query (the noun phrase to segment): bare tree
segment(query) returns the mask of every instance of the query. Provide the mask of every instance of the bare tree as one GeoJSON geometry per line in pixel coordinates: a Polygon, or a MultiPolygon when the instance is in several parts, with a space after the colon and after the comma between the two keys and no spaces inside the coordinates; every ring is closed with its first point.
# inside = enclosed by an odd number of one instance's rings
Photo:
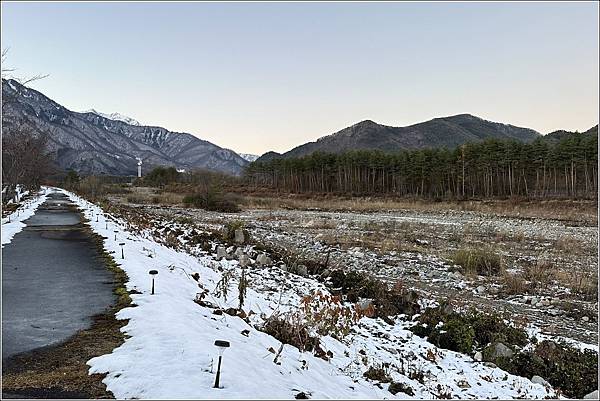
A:
{"type": "Polygon", "coordinates": [[[50,154],[47,148],[48,137],[44,134],[34,135],[27,126],[22,125],[8,133],[3,133],[2,138],[2,201],[6,202],[15,196],[18,185],[27,190],[37,190],[46,178],[56,170],[50,154]]]}
{"type": "MultiPolygon", "coordinates": [[[[9,48],[2,49],[1,58],[1,75],[2,79],[13,79],[17,81],[22,85],[26,85],[38,80],[43,79],[49,76],[48,74],[39,74],[27,77],[19,77],[12,74],[17,70],[15,68],[9,67],[6,64],[8,56],[9,48]]],[[[14,94],[9,94],[2,91],[2,108],[4,113],[4,106],[10,101],[14,100],[15,96],[14,94]]]]}
{"type": "MultiPolygon", "coordinates": [[[[7,108],[11,102],[16,101],[17,94],[2,90],[2,120],[3,124],[2,137],[2,202],[6,202],[15,196],[17,186],[30,190],[37,190],[45,178],[55,171],[51,156],[48,151],[48,135],[41,133],[36,133],[26,119],[18,118],[9,125],[7,119],[9,112],[7,108]]],[[[25,85],[48,76],[46,75],[37,75],[25,78],[19,78],[13,75],[15,69],[5,66],[9,49],[3,49],[1,56],[1,73],[2,79],[14,79],[25,85]]]]}

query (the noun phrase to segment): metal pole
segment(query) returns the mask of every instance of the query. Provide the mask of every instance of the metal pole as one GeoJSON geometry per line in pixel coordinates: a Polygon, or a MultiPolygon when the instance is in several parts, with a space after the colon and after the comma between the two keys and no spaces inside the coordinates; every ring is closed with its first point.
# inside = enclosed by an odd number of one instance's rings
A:
{"type": "Polygon", "coordinates": [[[152,279],[152,288],[151,295],[154,295],[154,276],[152,279]]]}
{"type": "Polygon", "coordinates": [[[220,373],[221,363],[222,356],[220,355],[219,354],[218,367],[215,381],[214,388],[219,388],[220,373]]]}
{"type": "Polygon", "coordinates": [[[121,246],[122,250],[121,248],[122,252],[122,259],[124,259],[124,250],[123,246],[121,246]]]}

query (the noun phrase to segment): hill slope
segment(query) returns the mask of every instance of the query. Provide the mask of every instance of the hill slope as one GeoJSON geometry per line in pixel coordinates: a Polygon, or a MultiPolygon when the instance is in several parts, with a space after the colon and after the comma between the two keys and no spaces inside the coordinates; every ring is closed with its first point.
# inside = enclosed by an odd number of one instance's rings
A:
{"type": "Polygon", "coordinates": [[[577,135],[594,136],[598,137],[598,125],[593,127],[582,133],[574,132],[563,130],[558,130],[550,133],[544,136],[543,140],[550,143],[557,143],[571,135],[577,135]]]}
{"type": "Polygon", "coordinates": [[[135,174],[137,167],[136,156],[143,160],[145,169],[156,165],[175,166],[179,168],[204,168],[238,175],[248,162],[231,150],[225,149],[187,133],[173,132],[161,127],[137,125],[132,125],[122,121],[106,118],[94,112],[74,112],[60,105],[39,92],[21,85],[16,81],[2,79],[2,91],[4,100],[3,111],[3,126],[8,134],[19,125],[27,126],[35,133],[45,133],[49,135],[50,149],[54,154],[58,165],[65,169],[72,169],[85,174],[109,174],[120,175],[135,174]]]}
{"type": "MultiPolygon", "coordinates": [[[[454,116],[438,118],[428,121],[404,127],[395,127],[382,125],[369,120],[363,121],[330,135],[321,138],[314,142],[310,142],[299,146],[283,154],[282,157],[298,157],[307,155],[317,151],[339,153],[351,150],[364,149],[382,150],[387,152],[411,149],[434,148],[444,147],[452,148],[467,142],[474,142],[484,140],[488,138],[511,139],[527,142],[535,140],[541,135],[533,130],[489,121],[467,114],[462,114],[454,116]]],[[[272,153],[269,158],[273,158],[272,153]]]]}

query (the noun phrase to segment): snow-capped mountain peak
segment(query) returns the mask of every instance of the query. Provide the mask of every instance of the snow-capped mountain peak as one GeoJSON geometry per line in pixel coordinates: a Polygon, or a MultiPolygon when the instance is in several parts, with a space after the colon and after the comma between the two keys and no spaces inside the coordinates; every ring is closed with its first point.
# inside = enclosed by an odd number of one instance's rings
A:
{"type": "Polygon", "coordinates": [[[121,121],[131,125],[139,126],[143,124],[134,119],[130,117],[121,114],[117,112],[111,113],[109,114],[100,112],[94,109],[90,109],[83,112],[84,113],[92,113],[105,118],[118,121],[121,121]]]}
{"type": "Polygon", "coordinates": [[[244,159],[250,162],[252,162],[258,159],[259,157],[259,155],[250,154],[240,153],[238,154],[244,159]]]}

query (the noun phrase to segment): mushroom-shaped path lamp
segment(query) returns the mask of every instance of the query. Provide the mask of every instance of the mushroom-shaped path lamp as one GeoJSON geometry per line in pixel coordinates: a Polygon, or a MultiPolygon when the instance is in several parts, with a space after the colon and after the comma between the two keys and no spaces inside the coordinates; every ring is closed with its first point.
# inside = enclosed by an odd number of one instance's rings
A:
{"type": "Polygon", "coordinates": [[[230,343],[228,341],[220,340],[216,340],[214,344],[218,349],[219,351],[219,356],[217,372],[215,381],[214,386],[214,388],[219,388],[220,375],[220,371],[222,358],[223,353],[226,348],[230,347],[230,343]]]}
{"type": "Polygon", "coordinates": [[[156,270],[150,270],[149,273],[152,277],[152,285],[151,294],[154,295],[154,278],[158,273],[158,271],[156,270]]]}
{"type": "Polygon", "coordinates": [[[118,244],[121,246],[122,255],[122,259],[124,259],[124,248],[123,248],[125,244],[126,243],[122,242],[118,244]]]}

